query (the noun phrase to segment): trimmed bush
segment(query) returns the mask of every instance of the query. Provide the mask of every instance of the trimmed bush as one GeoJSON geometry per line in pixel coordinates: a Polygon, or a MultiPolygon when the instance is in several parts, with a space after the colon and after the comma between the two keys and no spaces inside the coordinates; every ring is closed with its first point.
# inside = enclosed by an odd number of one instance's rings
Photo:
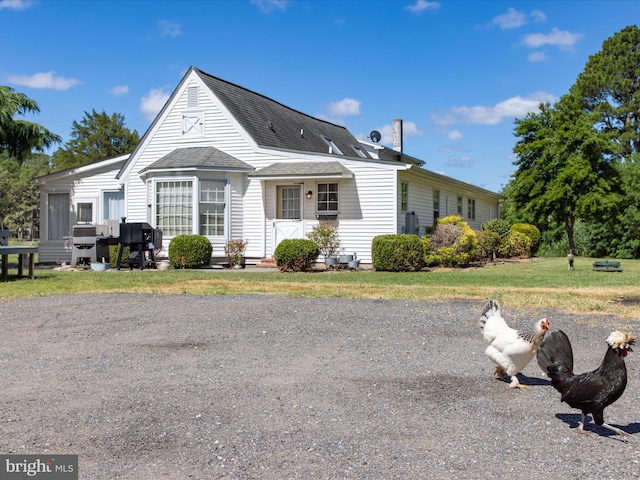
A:
{"type": "Polygon", "coordinates": [[[210,242],[205,236],[199,235],[180,235],[173,238],[170,242],[168,252],[169,260],[172,267],[178,269],[197,268],[211,264],[212,246],[210,242]]]}
{"type": "Polygon", "coordinates": [[[511,231],[507,237],[502,242],[499,251],[500,255],[507,258],[514,257],[529,258],[531,250],[531,241],[530,237],[523,233],[516,231],[511,231]]]}
{"type": "Polygon", "coordinates": [[[420,239],[417,235],[409,234],[390,234],[373,237],[372,246],[372,263],[375,270],[381,271],[400,272],[421,270],[424,265],[424,252],[422,243],[420,239]]]}
{"type": "Polygon", "coordinates": [[[511,227],[509,221],[502,219],[494,219],[484,222],[481,226],[481,230],[486,231],[490,231],[498,234],[501,238],[505,238],[509,234],[511,227]]]}
{"type": "Polygon", "coordinates": [[[535,226],[530,224],[524,223],[516,223],[511,226],[511,231],[516,231],[522,233],[526,235],[530,238],[531,242],[531,246],[530,255],[536,252],[540,244],[541,235],[539,229],[535,226]]]}
{"type": "Polygon", "coordinates": [[[311,267],[313,261],[319,256],[320,252],[318,246],[314,241],[306,239],[286,239],[279,243],[274,252],[274,258],[280,271],[285,272],[299,272],[308,271],[311,267]]]}
{"type": "Polygon", "coordinates": [[[438,220],[437,225],[433,233],[424,240],[424,249],[425,261],[427,265],[441,264],[446,267],[451,267],[459,265],[467,265],[475,258],[478,242],[476,235],[473,229],[459,216],[449,216],[438,220]]]}

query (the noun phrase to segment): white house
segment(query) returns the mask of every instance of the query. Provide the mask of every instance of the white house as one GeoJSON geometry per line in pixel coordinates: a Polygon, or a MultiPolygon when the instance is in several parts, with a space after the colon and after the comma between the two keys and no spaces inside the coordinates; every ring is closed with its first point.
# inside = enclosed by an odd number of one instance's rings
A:
{"type": "Polygon", "coordinates": [[[285,238],[304,238],[318,222],[327,221],[338,225],[341,245],[346,253],[356,253],[362,263],[371,263],[371,241],[377,235],[424,231],[436,218],[458,214],[476,230],[483,222],[498,217],[500,195],[424,169],[421,161],[402,152],[401,121],[394,121],[394,149],[356,139],[346,128],[304,114],[257,93],[215,77],[191,67],[150,127],[133,153],[43,177],[37,180],[41,190],[41,236],[38,260],[48,262],[71,258],[71,226],[80,223],[108,224],[111,231],[122,216],[129,222],[146,222],[162,230],[165,249],[172,237],[182,234],[204,234],[213,244],[213,263],[224,258],[224,246],[231,238],[248,240],[247,263],[259,263],[271,258],[278,243],[285,238]]]}

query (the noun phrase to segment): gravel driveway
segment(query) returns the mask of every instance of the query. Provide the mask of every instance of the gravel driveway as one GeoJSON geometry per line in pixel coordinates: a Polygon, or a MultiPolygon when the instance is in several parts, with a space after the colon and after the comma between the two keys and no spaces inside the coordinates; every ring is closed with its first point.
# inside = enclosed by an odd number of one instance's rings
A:
{"type": "MultiPolygon", "coordinates": [[[[623,398],[605,411],[605,420],[632,434],[629,443],[592,426],[589,436],[575,432],[580,413],[563,404],[534,361],[526,369],[522,381],[530,390],[512,390],[492,376],[493,368],[483,353],[485,346],[476,322],[483,303],[458,301],[424,302],[289,298],[270,296],[157,296],[109,294],[60,296],[0,302],[0,374],[2,389],[0,448],[1,454],[28,453],[78,454],[80,479],[400,479],[437,478],[476,479],[498,478],[629,479],[640,476],[640,383],[637,352],[626,357],[630,381],[623,398]]],[[[503,314],[513,326],[528,326],[533,320],[548,315],[552,329],[563,329],[572,340],[577,371],[597,368],[606,350],[605,340],[615,324],[640,332],[637,324],[615,319],[560,314],[556,311],[515,311],[503,304],[503,314]]]]}

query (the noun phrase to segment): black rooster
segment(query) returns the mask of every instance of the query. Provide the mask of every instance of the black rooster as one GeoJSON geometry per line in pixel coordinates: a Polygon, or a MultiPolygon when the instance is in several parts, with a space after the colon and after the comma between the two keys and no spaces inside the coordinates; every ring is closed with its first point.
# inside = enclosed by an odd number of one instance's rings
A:
{"type": "Polygon", "coordinates": [[[605,408],[615,402],[624,392],[627,382],[627,374],[624,358],[635,343],[635,338],[631,334],[618,331],[612,332],[606,341],[608,348],[604,358],[599,368],[591,372],[580,374],[573,374],[573,355],[571,345],[568,338],[564,332],[560,330],[549,333],[537,353],[537,361],[542,369],[551,379],[552,386],[561,393],[561,399],[573,408],[581,410],[582,415],[578,431],[583,433],[586,415],[591,414],[595,423],[621,435],[629,435],[625,432],[605,423],[603,414],[605,408]]]}

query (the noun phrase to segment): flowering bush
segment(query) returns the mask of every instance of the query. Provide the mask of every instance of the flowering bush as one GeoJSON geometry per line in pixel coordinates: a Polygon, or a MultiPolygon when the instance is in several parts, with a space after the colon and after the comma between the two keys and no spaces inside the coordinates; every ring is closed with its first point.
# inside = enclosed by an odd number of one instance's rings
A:
{"type": "Polygon", "coordinates": [[[227,255],[229,266],[233,268],[237,265],[240,265],[245,253],[247,247],[248,241],[240,239],[231,240],[225,245],[224,250],[225,254],[227,255]]]}
{"type": "Polygon", "coordinates": [[[340,240],[338,234],[338,228],[334,225],[327,223],[321,223],[313,227],[312,231],[308,234],[308,238],[317,244],[321,255],[325,258],[329,258],[336,257],[340,249],[340,240]]]}

